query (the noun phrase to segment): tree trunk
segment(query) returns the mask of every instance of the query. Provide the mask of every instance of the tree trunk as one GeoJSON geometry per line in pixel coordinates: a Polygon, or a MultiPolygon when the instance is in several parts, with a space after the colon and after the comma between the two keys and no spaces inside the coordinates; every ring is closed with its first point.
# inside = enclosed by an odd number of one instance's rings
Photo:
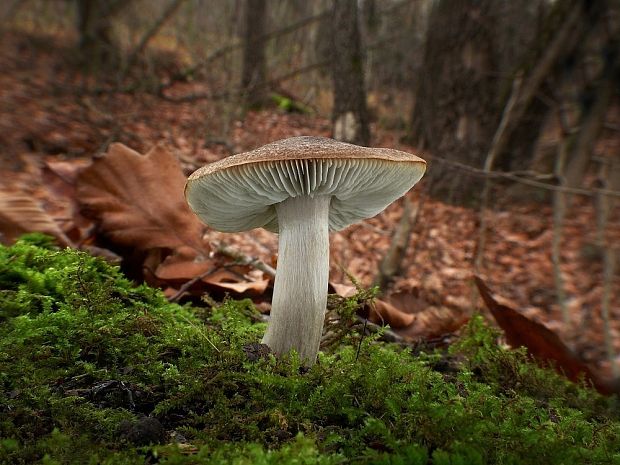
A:
{"type": "MultiPolygon", "coordinates": [[[[499,93],[499,83],[496,76],[499,65],[494,15],[495,0],[439,0],[430,12],[423,63],[415,96],[415,106],[412,118],[412,139],[417,146],[439,157],[481,168],[500,118],[501,106],[498,101],[499,93]]],[[[479,190],[479,181],[462,171],[456,172],[447,165],[438,163],[432,167],[436,178],[433,188],[446,192],[452,191],[458,193],[459,198],[451,199],[461,202],[468,201],[468,196],[479,190]]]]}
{"type": "Polygon", "coordinates": [[[241,84],[244,91],[245,104],[247,108],[258,108],[266,104],[268,99],[268,92],[264,85],[266,78],[266,42],[260,38],[266,34],[266,0],[246,0],[245,11],[243,65],[242,72],[242,80],[241,84]]]}
{"type": "Polygon", "coordinates": [[[332,47],[331,60],[334,99],[332,116],[333,130],[333,138],[361,145],[369,145],[370,135],[364,80],[363,59],[358,21],[357,0],[335,0],[331,24],[332,47]]]}
{"type": "Polygon", "coordinates": [[[118,62],[119,54],[118,49],[112,37],[112,17],[121,2],[104,0],[77,0],[77,27],[79,36],[78,47],[81,65],[89,71],[97,72],[107,67],[115,66],[118,62]]]}

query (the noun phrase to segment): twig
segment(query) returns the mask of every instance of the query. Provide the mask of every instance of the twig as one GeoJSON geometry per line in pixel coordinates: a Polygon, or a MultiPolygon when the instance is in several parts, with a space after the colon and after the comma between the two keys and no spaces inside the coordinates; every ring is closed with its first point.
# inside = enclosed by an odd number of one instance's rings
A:
{"type": "Polygon", "coordinates": [[[620,198],[620,190],[604,189],[594,188],[590,189],[584,188],[578,188],[556,185],[525,178],[512,172],[493,171],[486,173],[481,169],[470,166],[463,163],[457,162],[440,157],[428,154],[424,154],[424,158],[439,162],[481,177],[489,176],[490,177],[501,178],[555,192],[561,192],[591,197],[598,195],[605,195],[620,198]]]}
{"type": "Polygon", "coordinates": [[[182,318],[199,332],[212,347],[219,353],[220,351],[204,332],[204,331],[188,318],[182,314],[181,313],[181,318],[182,318]]]}
{"type": "MultiPolygon", "coordinates": [[[[239,41],[224,46],[216,50],[203,60],[196,64],[178,73],[172,77],[170,82],[165,84],[160,87],[160,92],[170,86],[176,81],[182,80],[187,78],[214,61],[230,53],[243,47],[243,42],[239,41]]],[[[305,18],[276,30],[264,34],[256,38],[253,44],[258,45],[269,40],[294,32],[304,27],[327,18],[333,13],[330,7],[324,11],[312,16],[305,18]]],[[[403,0],[379,12],[379,15],[389,14],[404,6],[418,0],[403,0]]],[[[368,48],[378,47],[383,44],[386,40],[382,40],[381,44],[377,43],[369,44],[368,48]]],[[[320,66],[327,66],[327,62],[320,66]]]]}
{"type": "Polygon", "coordinates": [[[257,258],[248,256],[233,248],[222,244],[215,244],[215,249],[217,252],[234,259],[238,262],[243,265],[248,265],[253,267],[263,272],[272,277],[275,277],[276,273],[276,270],[262,261],[257,258]]]}
{"type": "Polygon", "coordinates": [[[176,293],[168,299],[171,302],[177,302],[182,295],[192,286],[199,281],[213,273],[218,269],[215,267],[196,276],[182,285],[176,293]]]}
{"type": "Polygon", "coordinates": [[[356,317],[359,322],[364,321],[365,327],[376,332],[382,332],[381,338],[385,341],[390,342],[397,343],[401,343],[405,342],[404,338],[393,331],[382,326],[371,322],[366,318],[357,315],[356,317]]]}
{"type": "MultiPolygon", "coordinates": [[[[221,47],[213,52],[203,60],[196,64],[174,75],[169,82],[160,87],[160,93],[166,88],[171,86],[174,82],[185,79],[211,63],[228,54],[243,47],[243,42],[239,41],[221,47]]],[[[312,23],[326,18],[330,13],[330,11],[324,11],[316,15],[306,18],[287,26],[260,36],[253,42],[257,45],[271,39],[297,30],[312,23]]]]}

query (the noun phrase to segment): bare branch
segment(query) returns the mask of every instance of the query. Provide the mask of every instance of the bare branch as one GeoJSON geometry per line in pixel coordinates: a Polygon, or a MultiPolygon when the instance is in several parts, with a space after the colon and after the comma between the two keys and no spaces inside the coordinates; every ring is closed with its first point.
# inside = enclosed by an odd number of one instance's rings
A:
{"type": "Polygon", "coordinates": [[[486,172],[484,170],[444,158],[428,154],[424,154],[425,158],[449,165],[453,167],[481,177],[489,176],[490,177],[507,179],[516,182],[551,191],[556,191],[585,196],[589,197],[593,197],[600,194],[620,198],[620,190],[593,188],[589,189],[585,188],[575,188],[551,184],[523,177],[522,175],[511,172],[494,171],[486,172]]]}

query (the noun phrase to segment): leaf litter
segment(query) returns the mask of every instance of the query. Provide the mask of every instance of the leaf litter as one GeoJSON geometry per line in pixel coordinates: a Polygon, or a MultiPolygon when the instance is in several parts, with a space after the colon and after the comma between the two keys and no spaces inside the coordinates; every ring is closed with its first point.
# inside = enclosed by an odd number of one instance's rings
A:
{"type": "MultiPolygon", "coordinates": [[[[281,138],[304,134],[329,136],[329,120],[313,115],[295,115],[272,110],[249,112],[243,120],[235,121],[225,144],[210,144],[203,134],[219,132],[207,123],[217,110],[211,104],[172,104],[147,93],[102,95],[77,92],[81,77],[56,65],[54,54],[43,53],[34,61],[21,58],[17,47],[3,47],[0,62],[6,71],[0,78],[2,88],[0,133],[4,154],[0,167],[0,231],[3,242],[10,242],[25,231],[43,231],[57,238],[60,244],[79,247],[142,271],[142,278],[165,289],[170,296],[199,276],[184,292],[188,298],[210,293],[222,299],[226,294],[251,297],[260,307],[270,300],[272,277],[217,250],[212,244],[225,244],[245,256],[276,267],[277,236],[263,230],[227,235],[203,227],[187,208],[182,195],[185,176],[200,165],[281,138]],[[142,254],[128,253],[128,249],[142,250],[142,254]],[[39,72],[33,73],[32,62],[39,72]]],[[[543,325],[571,346],[576,358],[607,377],[611,371],[603,350],[600,313],[602,266],[595,254],[585,253],[594,242],[594,209],[588,201],[576,199],[574,213],[566,222],[563,247],[563,268],[570,307],[580,332],[568,332],[561,324],[554,290],[551,262],[551,208],[535,204],[511,206],[505,211],[492,212],[492,234],[485,250],[485,266],[481,277],[518,311],[506,318],[543,325]]],[[[422,204],[403,262],[403,270],[367,316],[375,323],[387,323],[406,340],[419,340],[459,330],[475,310],[483,311],[473,285],[472,263],[477,235],[477,211],[449,205],[427,198],[422,204]]],[[[365,286],[373,283],[379,263],[389,246],[392,233],[403,211],[398,201],[376,217],[332,235],[330,280],[339,295],[348,284],[347,272],[365,286]]],[[[398,134],[376,127],[374,144],[416,151],[398,142],[398,134]]],[[[620,350],[620,309],[613,308],[611,321],[617,354],[620,350]]],[[[618,220],[614,215],[608,229],[608,243],[620,243],[618,220]]],[[[407,197],[414,203],[421,199],[425,181],[407,197]]],[[[620,284],[616,278],[612,288],[612,303],[620,299],[620,284]]],[[[533,348],[536,341],[512,341],[533,348]]],[[[495,305],[486,297],[492,313],[495,305]]]]}

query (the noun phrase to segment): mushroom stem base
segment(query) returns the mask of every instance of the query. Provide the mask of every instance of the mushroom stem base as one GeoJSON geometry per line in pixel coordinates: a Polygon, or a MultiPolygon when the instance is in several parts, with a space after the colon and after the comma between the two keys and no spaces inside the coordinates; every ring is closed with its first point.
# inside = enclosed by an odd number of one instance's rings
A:
{"type": "Polygon", "coordinates": [[[318,196],[314,198],[307,196],[301,196],[288,199],[276,206],[279,226],[279,256],[274,288],[270,321],[263,342],[269,346],[276,355],[283,355],[295,349],[303,361],[309,366],[315,363],[321,338],[326,306],[329,269],[329,236],[328,223],[330,196],[318,196]]]}

